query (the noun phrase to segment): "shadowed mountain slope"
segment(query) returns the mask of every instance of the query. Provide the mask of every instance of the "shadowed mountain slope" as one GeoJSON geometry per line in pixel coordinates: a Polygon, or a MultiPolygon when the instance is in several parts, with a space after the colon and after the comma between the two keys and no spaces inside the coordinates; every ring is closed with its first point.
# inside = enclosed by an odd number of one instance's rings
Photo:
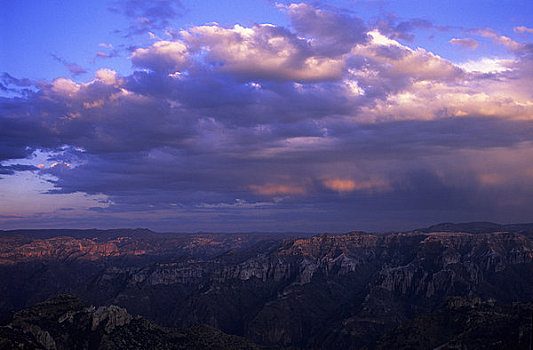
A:
{"type": "Polygon", "coordinates": [[[4,320],[4,324],[0,328],[0,349],[55,349],[59,350],[90,349],[178,349],[249,350],[258,350],[262,348],[245,339],[225,334],[211,327],[199,325],[183,330],[161,327],[141,317],[133,317],[124,309],[113,305],[105,307],[87,307],[78,299],[70,295],[61,295],[55,298],[26,309],[14,313],[10,320],[4,320]]]}

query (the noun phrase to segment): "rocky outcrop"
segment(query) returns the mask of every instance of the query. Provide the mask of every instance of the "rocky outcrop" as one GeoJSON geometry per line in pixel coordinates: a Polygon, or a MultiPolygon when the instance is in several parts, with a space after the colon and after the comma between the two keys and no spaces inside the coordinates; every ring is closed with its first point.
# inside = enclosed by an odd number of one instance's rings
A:
{"type": "Polygon", "coordinates": [[[56,298],[15,313],[10,321],[0,326],[0,349],[45,349],[49,350],[94,349],[215,349],[223,350],[228,349],[245,349],[249,350],[260,349],[260,347],[244,339],[235,336],[231,336],[209,327],[198,325],[188,329],[182,330],[161,327],[140,317],[133,317],[124,309],[116,306],[100,307],[85,307],[78,298],[68,295],[62,295],[56,298]]]}
{"type": "Polygon", "coordinates": [[[109,334],[116,328],[121,326],[128,325],[132,321],[133,317],[123,308],[113,305],[106,307],[102,306],[95,310],[94,311],[92,307],[88,310],[92,319],[91,326],[91,330],[94,331],[98,329],[100,325],[103,325],[105,332],[109,334]]]}

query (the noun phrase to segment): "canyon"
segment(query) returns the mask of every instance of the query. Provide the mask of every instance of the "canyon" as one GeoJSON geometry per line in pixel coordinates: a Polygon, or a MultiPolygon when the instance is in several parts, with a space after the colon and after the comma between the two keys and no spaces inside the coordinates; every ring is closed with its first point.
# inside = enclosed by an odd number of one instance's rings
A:
{"type": "Polygon", "coordinates": [[[497,326],[504,330],[492,343],[527,350],[531,333],[531,302],[533,298],[533,225],[501,225],[489,223],[442,224],[408,232],[370,233],[358,231],[342,234],[279,233],[217,234],[160,234],[145,230],[88,231],[64,232],[1,232],[0,266],[1,292],[5,297],[0,304],[4,323],[12,322],[15,311],[64,293],[72,293],[90,306],[123,308],[131,314],[174,329],[186,329],[201,324],[225,334],[242,338],[257,346],[311,349],[364,349],[405,348],[479,348],[480,334],[497,326]],[[475,321],[475,325],[453,326],[465,321],[464,316],[475,321]],[[520,331],[514,332],[505,327],[513,323],[520,331]]]}

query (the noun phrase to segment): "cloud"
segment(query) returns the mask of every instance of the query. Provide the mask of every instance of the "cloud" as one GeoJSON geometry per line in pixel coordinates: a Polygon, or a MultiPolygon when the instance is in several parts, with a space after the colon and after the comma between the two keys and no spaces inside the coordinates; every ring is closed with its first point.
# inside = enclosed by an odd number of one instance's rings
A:
{"type": "Polygon", "coordinates": [[[261,80],[293,81],[308,82],[341,79],[346,63],[346,54],[356,45],[365,42],[369,38],[362,20],[357,18],[317,9],[307,4],[294,4],[283,8],[291,17],[295,33],[285,28],[267,24],[257,24],[251,27],[236,25],[232,27],[224,27],[216,23],[183,30],[174,36],[175,40],[171,41],[160,40],[148,49],[140,48],[133,53],[131,59],[135,66],[169,72],[193,67],[186,66],[187,59],[195,56],[197,67],[203,62],[219,72],[234,75],[246,81],[261,80]]]}
{"type": "Polygon", "coordinates": [[[76,76],[87,72],[86,69],[77,64],[69,62],[68,62],[64,59],[56,55],[51,54],[54,59],[62,64],[69,70],[72,75],[76,76]]]}
{"type": "Polygon", "coordinates": [[[195,27],[186,32],[182,33],[184,41],[196,52],[205,52],[205,60],[212,65],[219,71],[236,75],[247,81],[254,80],[268,80],[311,81],[334,80],[341,77],[345,63],[342,57],[326,57],[313,54],[312,46],[308,41],[285,29],[268,24],[258,25],[248,28],[236,25],[232,28],[226,29],[217,24],[195,27]]]}
{"type": "Polygon", "coordinates": [[[111,69],[99,69],[89,82],[61,76],[50,82],[33,82],[3,74],[2,85],[11,95],[0,97],[0,141],[1,181],[18,181],[22,173],[34,182],[48,185],[38,196],[41,203],[75,195],[78,206],[57,202],[57,212],[32,216],[32,223],[56,221],[65,224],[112,223],[129,225],[133,219],[153,227],[209,229],[238,227],[246,219],[260,229],[349,229],[359,223],[381,223],[386,216],[392,224],[414,220],[423,221],[488,219],[498,221],[527,220],[532,202],[533,127],[532,70],[525,43],[504,58],[482,58],[457,64],[423,48],[410,48],[382,30],[369,30],[370,26],[346,13],[301,4],[282,7],[291,20],[290,28],[265,24],[223,26],[215,23],[176,30],[173,37],[133,49],[129,58],[136,71],[124,76],[111,69]]]}
{"type": "Polygon", "coordinates": [[[96,54],[96,58],[111,58],[118,57],[119,53],[117,49],[113,47],[113,45],[109,43],[100,43],[97,45],[105,50],[103,51],[108,51],[109,52],[98,51],[96,54]]]}
{"type": "Polygon", "coordinates": [[[197,208],[208,209],[233,209],[238,208],[243,209],[258,208],[262,208],[272,206],[276,204],[275,202],[258,202],[250,203],[244,200],[239,199],[235,199],[234,203],[215,203],[211,204],[207,203],[201,203],[196,206],[197,208]]]}
{"type": "Polygon", "coordinates": [[[14,172],[27,171],[35,171],[39,170],[36,166],[30,165],[17,164],[9,165],[1,165],[0,163],[0,175],[12,175],[16,173],[14,172]]]}
{"type": "Polygon", "coordinates": [[[439,26],[426,19],[416,18],[401,20],[394,14],[390,13],[377,21],[375,25],[380,32],[395,40],[402,40],[408,42],[413,42],[415,35],[413,32],[419,29],[432,30],[443,32],[448,31],[452,28],[449,26],[439,26]]]}
{"type": "Polygon", "coordinates": [[[23,96],[31,94],[37,83],[27,79],[20,79],[16,78],[5,72],[0,75],[0,91],[6,94],[12,94],[16,96],[23,96]]]}
{"type": "Polygon", "coordinates": [[[98,70],[95,74],[95,79],[104,83],[104,84],[111,85],[118,84],[119,82],[118,74],[114,71],[106,68],[105,68],[98,70]]]}
{"type": "Polygon", "coordinates": [[[452,38],[449,42],[454,45],[458,45],[463,47],[471,49],[475,49],[479,47],[479,42],[473,39],[467,38],[460,39],[456,38],[452,38]]]}
{"type": "Polygon", "coordinates": [[[331,190],[336,191],[340,193],[346,193],[354,191],[367,190],[376,190],[385,189],[388,185],[383,181],[377,180],[355,181],[348,179],[331,178],[323,181],[323,185],[327,188],[331,190]]]}
{"type": "Polygon", "coordinates": [[[310,39],[310,43],[314,50],[326,56],[339,55],[349,52],[354,45],[366,42],[369,39],[366,33],[368,31],[364,23],[361,19],[341,13],[318,9],[306,3],[300,3],[287,6],[277,5],[287,11],[291,19],[292,26],[298,34],[310,39]]]}
{"type": "Polygon", "coordinates": [[[268,183],[261,185],[250,185],[250,189],[256,193],[260,195],[270,196],[279,195],[302,195],[306,193],[306,190],[304,186],[296,184],[286,184],[268,183]]]}
{"type": "Polygon", "coordinates": [[[134,51],[130,58],[135,66],[151,69],[155,71],[170,72],[178,71],[186,67],[188,60],[188,50],[186,45],[179,41],[158,41],[148,48],[147,49],[139,48],[134,51]]]}
{"type": "Polygon", "coordinates": [[[533,33],[533,28],[529,28],[524,26],[518,26],[513,28],[514,31],[520,33],[533,33]]]}
{"type": "Polygon", "coordinates": [[[484,58],[481,59],[472,61],[472,60],[462,63],[456,65],[468,72],[491,73],[500,73],[511,70],[515,61],[510,59],[484,58]]]}
{"type": "Polygon", "coordinates": [[[444,59],[421,48],[414,50],[386,37],[378,31],[368,32],[372,38],[369,44],[355,46],[351,52],[355,58],[359,59],[362,64],[353,68],[354,79],[367,95],[374,94],[383,96],[406,89],[415,82],[430,81],[452,82],[461,77],[462,73],[461,69],[444,59]]]}
{"type": "Polygon", "coordinates": [[[512,51],[517,51],[523,48],[522,44],[506,36],[502,35],[490,28],[478,29],[480,28],[471,30],[472,33],[475,34],[492,39],[496,43],[505,47],[512,51]]]}
{"type": "Polygon", "coordinates": [[[131,23],[126,33],[126,36],[145,34],[152,31],[165,29],[170,23],[172,19],[182,16],[185,10],[182,4],[179,0],[159,0],[147,2],[140,0],[120,0],[114,2],[109,9],[111,12],[120,14],[130,19],[131,23]]]}
{"type": "Polygon", "coordinates": [[[351,180],[341,179],[328,179],[330,180],[325,180],[323,183],[325,187],[332,190],[340,192],[350,192],[356,189],[356,184],[355,182],[351,180]]]}

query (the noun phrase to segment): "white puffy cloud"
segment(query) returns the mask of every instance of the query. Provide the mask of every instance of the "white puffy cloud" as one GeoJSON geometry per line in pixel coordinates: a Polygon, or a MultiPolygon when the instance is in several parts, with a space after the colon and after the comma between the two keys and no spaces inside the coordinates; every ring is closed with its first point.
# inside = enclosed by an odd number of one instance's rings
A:
{"type": "Polygon", "coordinates": [[[187,47],[182,41],[167,41],[163,40],[155,43],[149,48],[139,48],[134,51],[130,58],[133,64],[138,67],[151,69],[155,71],[164,72],[173,72],[181,70],[187,66],[188,58],[188,52],[187,47]]]}
{"type": "Polygon", "coordinates": [[[267,24],[258,25],[248,28],[237,25],[231,28],[224,28],[217,24],[195,27],[182,34],[185,42],[194,50],[205,55],[205,59],[219,71],[236,75],[248,81],[263,79],[298,81],[315,81],[339,79],[342,75],[345,63],[343,57],[326,57],[314,55],[307,41],[282,28],[267,24]]]}
{"type": "Polygon", "coordinates": [[[361,56],[371,61],[367,66],[370,71],[388,78],[393,77],[405,77],[409,79],[418,81],[425,80],[452,80],[457,78],[462,72],[459,68],[452,64],[451,62],[421,48],[414,50],[395,41],[386,37],[377,31],[373,31],[368,34],[372,37],[371,43],[359,45],[352,49],[352,55],[361,56]]]}
{"type": "Polygon", "coordinates": [[[118,81],[118,76],[117,72],[114,71],[106,68],[98,70],[95,74],[95,78],[100,81],[101,81],[105,84],[112,85],[117,83],[118,81]]]}
{"type": "Polygon", "coordinates": [[[72,96],[76,94],[80,89],[80,85],[76,83],[70,79],[66,78],[56,78],[51,84],[51,90],[56,93],[59,94],[71,97],[72,96]]]}
{"type": "Polygon", "coordinates": [[[484,58],[477,60],[470,60],[466,62],[455,64],[459,67],[468,72],[491,73],[499,73],[507,71],[512,69],[512,65],[515,61],[510,59],[488,58],[484,57],[484,58]]]}

